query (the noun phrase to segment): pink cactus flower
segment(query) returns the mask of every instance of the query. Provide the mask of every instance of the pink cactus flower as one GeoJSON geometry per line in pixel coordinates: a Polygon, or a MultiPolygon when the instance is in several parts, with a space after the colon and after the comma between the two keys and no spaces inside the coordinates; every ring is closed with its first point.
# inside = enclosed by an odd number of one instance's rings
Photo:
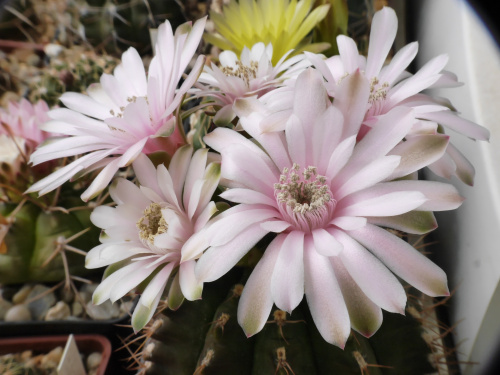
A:
{"type": "Polygon", "coordinates": [[[197,85],[202,90],[196,94],[200,96],[210,96],[212,100],[206,103],[221,107],[214,118],[214,124],[224,126],[230,123],[236,116],[232,106],[237,99],[253,96],[259,97],[272,90],[284,85],[286,80],[293,79],[310,64],[305,58],[303,54],[287,59],[292,50],[284,55],[274,67],[272,64],[273,48],[271,44],[266,45],[260,42],[250,48],[244,47],[239,59],[233,51],[224,51],[219,55],[220,67],[212,63],[211,67],[205,66],[204,71],[200,76],[199,82],[206,85],[197,85]]]}
{"type": "Polygon", "coordinates": [[[116,207],[101,206],[92,211],[91,220],[96,226],[103,229],[102,244],[89,251],[86,258],[86,268],[98,268],[127,260],[127,264],[103,280],[94,293],[93,298],[94,303],[99,304],[109,299],[113,302],[122,297],[155,272],[157,272],[144,290],[132,316],[132,325],[136,332],[144,327],[152,317],[170,277],[174,279],[168,292],[168,301],[170,308],[175,309],[182,303],[184,297],[190,300],[201,299],[202,285],[194,277],[195,259],[179,264],[185,242],[195,233],[201,230],[217,209],[211,198],[218,184],[220,175],[220,164],[214,163],[207,164],[208,149],[204,149],[194,152],[190,146],[183,146],[177,150],[172,159],[168,171],[163,164],[155,168],[149,159],[143,154],[139,155],[132,164],[140,184],[139,188],[128,180],[119,178],[110,188],[111,196],[117,204],[116,207]]]}
{"type": "MultiPolygon", "coordinates": [[[[353,39],[343,35],[337,37],[340,55],[323,60],[317,55],[306,53],[313,65],[321,71],[327,81],[326,85],[330,96],[336,98],[345,77],[359,70],[363,73],[370,83],[369,105],[363,123],[365,127],[361,132],[362,137],[371,127],[376,126],[379,116],[387,113],[396,106],[403,106],[413,108],[418,122],[409,131],[409,135],[434,134],[438,133],[438,124],[476,140],[489,140],[489,130],[459,116],[456,112],[449,109],[453,106],[445,99],[438,99],[422,93],[423,90],[434,87],[455,87],[461,85],[454,74],[443,70],[448,62],[447,55],[440,55],[431,60],[413,75],[405,71],[417,54],[418,42],[410,43],[397,52],[386,66],[385,63],[396,36],[398,24],[397,16],[392,8],[385,7],[374,15],[372,23],[367,57],[360,55],[353,39]]],[[[467,184],[473,185],[474,169],[470,162],[451,144],[442,158],[428,166],[431,170],[440,176],[448,178],[455,175],[467,184]]]]}
{"type": "Polygon", "coordinates": [[[61,97],[62,103],[67,107],[54,110],[49,113],[52,120],[45,124],[43,129],[69,136],[52,142],[41,147],[32,155],[31,162],[36,165],[47,160],[82,155],[74,161],[33,185],[28,191],[44,194],[56,188],[76,175],[103,168],[81,198],[86,201],[96,196],[107,186],[119,168],[130,165],[140,153],[148,154],[161,150],[173,155],[177,148],[185,143],[176,120],[175,111],[179,106],[185,93],[190,89],[198,77],[203,66],[204,56],[197,58],[194,68],[178,90],[177,86],[199,43],[204,29],[205,19],[200,19],[193,26],[189,23],[179,26],[174,35],[168,21],[159,27],[156,48],[156,55],[151,62],[147,76],[139,53],[133,48],[129,48],[122,56],[122,63],[115,70],[113,75],[103,74],[99,84],[92,84],[87,91],[88,95],[77,93],[64,93],[61,97]]]}
{"type": "MultiPolygon", "coordinates": [[[[338,95],[349,95],[344,101],[330,102],[320,74],[312,68],[299,75],[295,86],[292,113],[282,132],[263,133],[259,125],[266,116],[266,109],[256,98],[237,101],[236,108],[243,128],[258,144],[231,129],[218,128],[203,139],[209,146],[221,153],[221,177],[229,181],[230,188],[221,194],[222,198],[238,204],[217,216],[184,246],[181,262],[199,258],[194,272],[200,282],[208,282],[219,278],[229,270],[261,239],[270,232],[278,234],[267,248],[246,284],[238,307],[238,320],[248,337],[262,330],[274,303],[280,309],[291,312],[305,296],[315,323],[325,340],[343,348],[352,327],[367,337],[372,335],[382,323],[382,310],[404,314],[406,294],[396,275],[428,295],[437,296],[449,295],[446,276],[440,268],[406,242],[380,227],[396,228],[411,233],[425,233],[437,227],[432,211],[455,209],[463,201],[453,186],[438,182],[394,179],[408,175],[420,168],[422,162],[398,153],[389,154],[403,139],[415,122],[413,109],[405,107],[395,108],[379,118],[377,125],[360,142],[356,142],[356,135],[361,125],[369,91],[369,82],[359,72],[346,78],[344,89],[338,95]]],[[[429,146],[425,164],[442,156],[448,140],[445,135],[442,141],[429,146]]]]}

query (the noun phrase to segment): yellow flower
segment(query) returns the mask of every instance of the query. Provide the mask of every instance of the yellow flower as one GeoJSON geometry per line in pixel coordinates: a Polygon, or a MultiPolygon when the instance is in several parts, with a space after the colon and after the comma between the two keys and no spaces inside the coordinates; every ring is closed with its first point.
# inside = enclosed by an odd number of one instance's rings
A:
{"type": "Polygon", "coordinates": [[[318,44],[310,44],[310,39],[306,37],[311,31],[326,15],[329,9],[329,5],[321,5],[311,11],[313,0],[239,0],[230,0],[229,4],[223,7],[222,14],[211,10],[210,17],[214,23],[217,33],[204,35],[206,41],[224,50],[231,50],[239,56],[245,46],[249,48],[259,42],[267,44],[271,43],[273,47],[273,65],[275,65],[284,54],[292,49],[318,52],[330,46],[324,43],[318,44]]]}

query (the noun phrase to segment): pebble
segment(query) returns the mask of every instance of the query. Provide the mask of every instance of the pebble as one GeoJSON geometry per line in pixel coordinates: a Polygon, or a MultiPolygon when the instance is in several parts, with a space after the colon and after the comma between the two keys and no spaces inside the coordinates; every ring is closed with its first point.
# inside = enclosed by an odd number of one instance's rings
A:
{"type": "Polygon", "coordinates": [[[42,294],[47,293],[44,296],[32,301],[28,305],[32,316],[34,320],[43,320],[48,311],[56,302],[56,298],[53,292],[46,293],[51,288],[45,287],[47,286],[37,284],[33,288],[26,299],[30,300],[42,294]]]}
{"type": "Polygon", "coordinates": [[[71,307],[73,317],[80,317],[83,313],[83,308],[80,302],[76,301],[72,303],[72,309],[71,307]]]}
{"type": "Polygon", "coordinates": [[[15,293],[12,299],[13,304],[20,304],[24,302],[29,294],[33,288],[33,285],[27,284],[28,285],[24,285],[17,293],[15,293]]]}
{"type": "Polygon", "coordinates": [[[86,310],[90,317],[95,320],[108,320],[120,316],[120,309],[118,304],[113,304],[108,300],[103,303],[99,305],[94,305],[91,301],[86,304],[86,310]]]}
{"type": "Polygon", "coordinates": [[[6,312],[5,317],[5,321],[7,322],[11,322],[24,321],[31,320],[31,315],[30,311],[27,306],[23,305],[14,305],[6,312]]]}
{"type": "Polygon", "coordinates": [[[41,363],[41,367],[47,369],[57,368],[58,365],[61,359],[63,353],[63,349],[60,345],[52,350],[42,358],[41,363]]]}
{"type": "Polygon", "coordinates": [[[50,291],[50,288],[41,284],[27,284],[23,286],[0,286],[0,321],[46,321],[70,320],[74,321],[87,320],[112,320],[130,314],[135,303],[128,298],[112,304],[109,300],[100,305],[93,305],[91,298],[93,293],[99,284],[83,284],[78,291],[79,295],[75,297],[74,293],[70,290],[62,288],[55,291],[50,291]],[[8,294],[9,298],[1,297],[8,294]],[[9,316],[7,320],[7,312],[9,316]]]}
{"type": "Polygon", "coordinates": [[[93,352],[87,357],[86,366],[87,364],[87,369],[89,372],[98,368],[102,360],[102,354],[98,352],[93,352]]]}
{"type": "Polygon", "coordinates": [[[62,290],[60,292],[61,299],[65,302],[69,304],[74,300],[75,296],[75,295],[72,289],[70,288],[62,288],[62,290]]]}
{"type": "Polygon", "coordinates": [[[87,303],[92,300],[92,296],[94,292],[98,285],[96,284],[84,284],[80,289],[80,295],[82,299],[85,303],[87,303]]]}
{"type": "Polygon", "coordinates": [[[4,319],[7,312],[13,305],[13,304],[8,301],[7,301],[0,297],[0,320],[2,320],[4,319]]]}
{"type": "Polygon", "coordinates": [[[59,301],[52,307],[48,310],[46,315],[45,318],[46,321],[63,320],[67,318],[71,315],[71,311],[69,306],[63,301],[59,301]]]}

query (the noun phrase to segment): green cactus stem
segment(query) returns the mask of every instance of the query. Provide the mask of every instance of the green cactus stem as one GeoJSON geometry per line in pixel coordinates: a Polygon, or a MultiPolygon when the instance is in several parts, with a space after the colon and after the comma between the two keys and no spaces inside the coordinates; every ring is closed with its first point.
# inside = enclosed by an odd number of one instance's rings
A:
{"type": "Polygon", "coordinates": [[[436,320],[431,298],[411,289],[406,316],[384,312],[384,321],[381,328],[369,339],[356,332],[352,332],[343,350],[324,341],[313,322],[305,300],[289,315],[283,311],[274,308],[265,327],[255,336],[247,338],[237,322],[236,314],[238,301],[243,288],[241,284],[230,284],[234,277],[224,277],[216,282],[206,284],[202,300],[191,302],[187,301],[176,311],[165,309],[146,330],[147,340],[140,354],[140,374],[197,375],[225,374],[272,375],[336,375],[390,375],[394,374],[417,375],[439,372],[444,373],[449,370],[446,360],[453,350],[445,347],[442,338],[447,332],[440,334],[441,323],[436,320]],[[225,298],[221,292],[225,290],[229,291],[225,298]]]}

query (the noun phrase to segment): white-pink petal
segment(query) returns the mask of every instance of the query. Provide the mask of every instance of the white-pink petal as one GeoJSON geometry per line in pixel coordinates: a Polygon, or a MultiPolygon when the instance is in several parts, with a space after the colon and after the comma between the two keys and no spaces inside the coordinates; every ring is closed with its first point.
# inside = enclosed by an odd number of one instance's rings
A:
{"type": "Polygon", "coordinates": [[[390,269],[400,277],[424,293],[433,296],[445,296],[449,295],[446,275],[443,270],[414,248],[408,243],[384,230],[373,225],[367,225],[365,228],[350,232],[350,235],[369,249],[390,269]]]}
{"type": "Polygon", "coordinates": [[[237,319],[248,338],[249,337],[259,332],[264,326],[268,318],[274,302],[271,291],[271,280],[276,261],[281,250],[283,242],[287,235],[278,235],[268,246],[263,256],[255,267],[246,283],[238,305],[237,319]]]}
{"type": "Polygon", "coordinates": [[[322,337],[329,343],[344,348],[345,344],[350,333],[350,321],[345,302],[333,269],[327,257],[322,256],[315,251],[314,247],[310,244],[305,248],[304,255],[304,273],[305,293],[310,311],[316,326],[322,337]]]}
{"type": "Polygon", "coordinates": [[[274,268],[271,283],[271,292],[276,306],[281,309],[290,313],[300,303],[303,298],[304,292],[304,260],[303,256],[304,250],[304,233],[300,231],[293,231],[287,234],[283,243],[274,268]]]}
{"type": "Polygon", "coordinates": [[[180,264],[179,269],[179,281],[181,290],[186,299],[190,301],[193,301],[201,298],[203,287],[203,283],[198,281],[195,275],[195,271],[196,261],[190,260],[180,264]]]}
{"type": "Polygon", "coordinates": [[[257,242],[265,236],[268,232],[260,227],[260,222],[250,226],[241,232],[229,242],[221,246],[215,247],[210,247],[199,259],[196,264],[195,273],[196,277],[199,282],[208,282],[213,281],[219,278],[229,271],[257,242]]]}
{"type": "Polygon", "coordinates": [[[318,228],[312,231],[312,237],[314,245],[314,248],[320,255],[328,257],[333,256],[337,256],[343,249],[343,245],[333,236],[329,232],[322,228],[318,228]]]}
{"type": "Polygon", "coordinates": [[[340,231],[336,231],[335,235],[340,242],[344,245],[344,249],[339,256],[350,275],[355,281],[362,291],[375,303],[382,308],[390,312],[395,312],[404,314],[406,302],[406,294],[403,287],[398,280],[376,257],[348,235],[340,231]]]}

